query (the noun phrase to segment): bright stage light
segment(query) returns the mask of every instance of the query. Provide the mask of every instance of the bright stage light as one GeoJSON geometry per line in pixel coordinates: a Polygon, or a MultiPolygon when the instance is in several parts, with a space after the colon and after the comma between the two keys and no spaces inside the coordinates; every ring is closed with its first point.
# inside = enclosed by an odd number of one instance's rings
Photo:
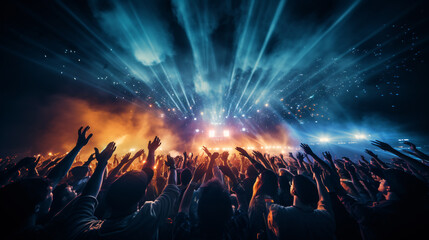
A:
{"type": "Polygon", "coordinates": [[[224,138],[225,137],[229,137],[230,135],[230,134],[229,130],[224,130],[223,133],[224,138]]]}
{"type": "Polygon", "coordinates": [[[362,134],[356,134],[354,135],[355,139],[359,139],[360,140],[368,138],[365,136],[367,135],[362,134]]]}
{"type": "Polygon", "coordinates": [[[199,129],[195,129],[195,133],[196,131],[197,133],[201,131],[199,129]]]}
{"type": "Polygon", "coordinates": [[[209,130],[209,137],[211,138],[215,137],[215,131],[213,130],[209,130]]]}
{"type": "Polygon", "coordinates": [[[129,150],[130,152],[134,152],[135,150],[135,148],[130,148],[129,150]]]}
{"type": "Polygon", "coordinates": [[[246,128],[245,128],[240,129],[244,132],[245,130],[246,132],[246,128]]]}
{"type": "Polygon", "coordinates": [[[323,136],[325,137],[320,137],[319,140],[319,142],[326,143],[330,142],[330,138],[328,137],[323,136]]]}

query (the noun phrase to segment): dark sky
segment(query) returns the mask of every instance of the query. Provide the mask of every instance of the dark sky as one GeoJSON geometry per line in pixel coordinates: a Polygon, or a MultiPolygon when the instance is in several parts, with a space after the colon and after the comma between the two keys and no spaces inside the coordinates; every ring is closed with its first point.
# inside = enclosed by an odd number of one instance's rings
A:
{"type": "MultiPolygon", "coordinates": [[[[111,8],[110,4],[91,6],[85,1],[63,1],[87,26],[87,29],[56,3],[49,1],[3,1],[1,9],[1,38],[0,42],[1,60],[0,116],[1,122],[0,153],[26,150],[42,134],[50,129],[48,124],[55,118],[55,112],[46,112],[44,107],[50,104],[54,96],[67,96],[85,100],[95,105],[109,105],[120,114],[122,105],[127,105],[128,101],[117,100],[119,96],[132,101],[150,103],[159,96],[159,109],[168,109],[172,104],[162,91],[161,86],[146,84],[138,88],[144,95],[131,95],[122,89],[87,80],[100,69],[108,71],[113,75],[119,74],[114,62],[104,57],[100,48],[95,55],[89,51],[96,48],[90,45],[102,40],[120,45],[106,32],[97,16],[111,8]],[[61,58],[55,58],[45,63],[42,55],[65,51],[64,49],[82,49],[81,58],[93,61],[80,66],[80,69],[88,68],[88,73],[81,73],[77,82],[71,77],[58,74],[63,63],[61,58]],[[89,44],[90,30],[100,33],[99,39],[89,44]],[[74,35],[75,39],[70,39],[68,34],[74,35]]],[[[330,121],[323,123],[328,125],[348,121],[358,123],[373,118],[399,127],[401,131],[411,132],[426,138],[429,132],[428,96],[429,28],[429,9],[422,0],[409,10],[405,11],[410,5],[407,1],[362,1],[341,31],[335,32],[339,38],[347,38],[350,43],[354,37],[357,42],[363,35],[353,36],[354,32],[373,29],[398,16],[393,25],[410,27],[414,37],[418,36],[413,50],[400,51],[410,46],[400,45],[397,40],[385,50],[388,54],[401,53],[392,58],[391,66],[402,65],[400,70],[394,71],[384,63],[367,73],[358,86],[367,92],[357,98],[349,96],[331,97],[346,89],[326,84],[326,92],[322,93],[319,87],[307,96],[314,95],[314,101],[332,108],[330,121]],[[399,96],[389,96],[395,73],[401,76],[397,81],[400,87],[399,96]],[[340,111],[332,103],[343,106],[340,111]],[[387,96],[380,97],[383,93],[387,96]]],[[[285,8],[286,14],[282,15],[278,24],[289,21],[297,26],[312,24],[317,28],[320,22],[331,23],[330,16],[347,7],[340,1],[288,1],[285,8]]],[[[191,68],[192,62],[187,61],[193,56],[190,51],[192,43],[176,14],[170,1],[160,1],[149,5],[157,11],[157,17],[168,23],[167,28],[172,44],[166,43],[172,50],[179,69],[191,68]]],[[[233,29],[237,28],[241,20],[236,20],[241,13],[239,9],[243,1],[233,1],[222,7],[230,9],[224,13],[222,8],[213,10],[222,12],[211,39],[217,55],[216,62],[222,63],[231,58],[226,54],[232,50],[228,43],[234,39],[233,29]]],[[[363,49],[370,48],[365,46],[385,41],[396,34],[396,29],[386,28],[359,47],[363,49]]],[[[282,42],[283,36],[275,31],[265,53],[274,56],[282,42]]],[[[275,108],[274,110],[283,120],[293,122],[286,114],[275,108]]],[[[363,68],[377,61],[363,59],[359,64],[363,68]]],[[[305,96],[286,95],[293,101],[298,101],[305,96]]],[[[197,101],[201,94],[196,89],[193,93],[197,101]]],[[[228,63],[218,64],[220,69],[228,68],[228,63]]],[[[286,85],[281,78],[275,88],[286,85]]],[[[192,80],[184,83],[186,87],[194,86],[192,80]]],[[[181,116],[172,116],[171,119],[183,119],[185,113],[181,116]]],[[[231,97],[226,99],[233,102],[238,100],[231,97]]],[[[276,11],[268,7],[266,11],[276,11]]],[[[407,36],[404,41],[412,41],[407,36]]],[[[320,58],[322,52],[313,59],[320,58]]],[[[326,48],[333,47],[323,43],[326,48]]],[[[282,46],[287,50],[291,46],[282,46]]],[[[234,88],[233,93],[240,93],[234,88]]],[[[264,123],[271,120],[264,118],[264,123]]]]}

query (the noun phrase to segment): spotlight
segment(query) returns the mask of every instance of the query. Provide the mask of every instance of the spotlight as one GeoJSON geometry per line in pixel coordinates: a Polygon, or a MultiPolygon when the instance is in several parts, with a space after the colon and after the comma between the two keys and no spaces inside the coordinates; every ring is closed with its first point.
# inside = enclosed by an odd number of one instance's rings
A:
{"type": "Polygon", "coordinates": [[[245,130],[246,132],[246,128],[245,128],[240,129],[244,132],[245,130]]]}
{"type": "Polygon", "coordinates": [[[135,148],[130,148],[129,150],[130,152],[134,152],[135,150],[135,148]]]}
{"type": "Polygon", "coordinates": [[[229,137],[230,135],[230,134],[229,130],[223,130],[223,136],[225,137],[229,137]]]}
{"type": "Polygon", "coordinates": [[[320,137],[319,140],[319,142],[326,143],[330,142],[330,138],[328,137],[320,137]]]}
{"type": "Polygon", "coordinates": [[[365,136],[367,135],[362,134],[356,134],[354,135],[355,139],[359,139],[360,140],[368,138],[365,136]]]}
{"type": "Polygon", "coordinates": [[[215,137],[215,131],[213,130],[209,130],[209,137],[211,138],[215,137]]]}
{"type": "Polygon", "coordinates": [[[195,133],[196,131],[197,133],[201,131],[199,129],[195,129],[195,133]]]}

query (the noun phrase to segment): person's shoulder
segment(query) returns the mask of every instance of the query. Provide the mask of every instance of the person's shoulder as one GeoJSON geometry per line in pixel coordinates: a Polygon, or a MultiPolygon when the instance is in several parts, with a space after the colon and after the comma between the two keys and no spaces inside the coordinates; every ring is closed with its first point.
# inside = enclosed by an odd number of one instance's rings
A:
{"type": "Polygon", "coordinates": [[[281,215],[296,212],[296,209],[294,207],[290,206],[283,206],[279,204],[272,204],[269,209],[269,211],[276,215],[281,215]]]}

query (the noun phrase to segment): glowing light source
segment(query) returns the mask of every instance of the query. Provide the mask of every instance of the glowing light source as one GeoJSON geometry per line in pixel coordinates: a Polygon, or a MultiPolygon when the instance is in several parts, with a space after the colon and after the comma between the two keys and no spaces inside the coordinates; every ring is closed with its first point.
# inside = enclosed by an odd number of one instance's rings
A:
{"type": "Polygon", "coordinates": [[[195,133],[196,131],[197,133],[201,131],[199,129],[195,129],[195,133]]]}
{"type": "Polygon", "coordinates": [[[246,132],[246,128],[245,128],[240,129],[244,132],[245,130],[246,132]]]}
{"type": "Polygon", "coordinates": [[[213,130],[209,130],[209,137],[211,138],[215,137],[215,131],[213,130]]]}
{"type": "Polygon", "coordinates": [[[355,139],[362,140],[363,139],[367,139],[366,135],[364,134],[359,133],[354,135],[355,139]]]}
{"type": "Polygon", "coordinates": [[[130,148],[129,150],[130,152],[134,152],[135,150],[135,148],[130,148]]]}
{"type": "Polygon", "coordinates": [[[327,143],[330,142],[331,139],[329,137],[323,136],[319,138],[319,142],[323,143],[327,143]]]}
{"type": "Polygon", "coordinates": [[[229,130],[223,130],[223,136],[225,137],[229,137],[230,135],[230,134],[229,130]]]}
{"type": "Polygon", "coordinates": [[[50,156],[54,155],[50,152],[47,154],[50,156]]]}

